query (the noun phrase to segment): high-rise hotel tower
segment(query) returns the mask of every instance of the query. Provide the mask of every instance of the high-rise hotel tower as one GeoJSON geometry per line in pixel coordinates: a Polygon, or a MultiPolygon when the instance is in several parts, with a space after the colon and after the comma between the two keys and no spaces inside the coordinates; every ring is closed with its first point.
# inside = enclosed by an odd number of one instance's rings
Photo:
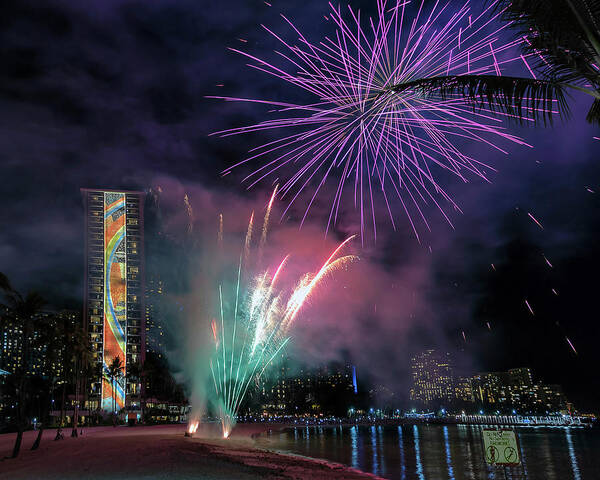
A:
{"type": "Polygon", "coordinates": [[[130,374],[143,362],[145,350],[144,301],[144,256],[143,217],[144,193],[132,191],[81,189],[85,211],[85,243],[84,318],[92,348],[93,360],[95,367],[90,387],[88,407],[92,409],[100,408],[106,411],[121,410],[138,410],[140,405],[140,379],[130,374]],[[107,376],[108,368],[117,356],[123,365],[122,375],[114,379],[107,376]]]}

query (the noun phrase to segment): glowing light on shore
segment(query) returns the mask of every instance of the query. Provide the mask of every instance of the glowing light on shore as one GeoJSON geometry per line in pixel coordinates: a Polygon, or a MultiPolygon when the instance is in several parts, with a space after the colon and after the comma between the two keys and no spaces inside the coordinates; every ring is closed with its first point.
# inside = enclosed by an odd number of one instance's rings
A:
{"type": "Polygon", "coordinates": [[[199,421],[197,420],[193,420],[188,424],[187,433],[190,435],[192,435],[196,433],[198,429],[199,423],[199,421]]]}

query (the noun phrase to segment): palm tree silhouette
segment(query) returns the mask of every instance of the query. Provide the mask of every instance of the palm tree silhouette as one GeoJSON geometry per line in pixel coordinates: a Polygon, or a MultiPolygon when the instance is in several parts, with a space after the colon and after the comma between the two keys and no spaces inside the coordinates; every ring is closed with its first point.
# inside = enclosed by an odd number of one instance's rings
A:
{"type": "Polygon", "coordinates": [[[112,390],[112,407],[114,418],[114,425],[116,428],[116,384],[120,384],[120,380],[124,375],[124,366],[122,363],[120,356],[115,356],[112,360],[106,369],[104,374],[107,379],[111,382],[112,390]]]}
{"type": "Polygon", "coordinates": [[[495,7],[502,19],[509,22],[516,31],[516,35],[523,38],[522,49],[532,60],[532,67],[538,73],[534,79],[508,76],[480,75],[459,75],[431,77],[389,86],[378,95],[390,95],[407,90],[420,92],[423,96],[438,95],[443,98],[458,94],[476,109],[486,106],[493,111],[503,112],[522,124],[526,120],[552,122],[553,101],[557,102],[558,109],[562,116],[568,116],[569,110],[565,95],[567,90],[576,90],[593,97],[594,101],[587,115],[587,122],[600,124],[600,2],[596,0],[497,0],[495,7]]]}
{"type": "Polygon", "coordinates": [[[37,292],[29,292],[25,297],[13,288],[6,275],[0,272],[0,289],[4,298],[4,303],[0,305],[4,311],[0,318],[0,327],[11,325],[15,330],[20,332],[20,343],[22,347],[22,360],[13,373],[16,393],[17,407],[16,411],[17,423],[17,435],[13,449],[12,458],[16,458],[19,453],[26,421],[25,403],[30,389],[28,373],[31,361],[30,354],[33,347],[34,337],[44,325],[40,323],[38,315],[45,304],[44,300],[37,292]]]}

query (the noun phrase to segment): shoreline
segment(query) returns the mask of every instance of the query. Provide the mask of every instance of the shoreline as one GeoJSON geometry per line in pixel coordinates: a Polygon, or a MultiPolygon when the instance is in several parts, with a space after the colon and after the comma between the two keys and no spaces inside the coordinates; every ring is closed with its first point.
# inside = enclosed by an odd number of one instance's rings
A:
{"type": "Polygon", "coordinates": [[[201,432],[193,437],[184,437],[186,425],[145,426],[133,427],[98,427],[84,428],[84,434],[78,438],[70,438],[70,428],[64,429],[65,440],[53,441],[57,429],[45,429],[40,448],[32,452],[30,448],[38,432],[25,431],[20,456],[16,459],[4,458],[11,453],[16,434],[0,434],[0,479],[68,479],[72,478],[101,479],[113,478],[119,475],[124,478],[173,479],[201,478],[206,480],[237,479],[242,480],[267,479],[308,479],[357,480],[382,478],[335,462],[269,449],[256,444],[254,438],[269,431],[278,431],[291,426],[287,424],[269,425],[240,424],[228,439],[223,439],[215,426],[203,424],[201,432]]]}
{"type": "MultiPolygon", "coordinates": [[[[282,464],[293,462],[298,462],[286,475],[293,474],[292,478],[356,479],[386,480],[377,475],[359,470],[346,465],[321,458],[311,457],[291,452],[267,448],[255,444],[239,443],[226,444],[227,440],[219,441],[213,441],[198,437],[199,442],[209,446],[213,454],[223,454],[230,460],[244,458],[244,464],[248,466],[247,460],[252,465],[264,467],[272,461],[276,462],[271,466],[275,469],[280,469],[282,464]],[[264,456],[256,458],[257,452],[264,456]]],[[[290,427],[285,425],[277,431],[290,427]]],[[[266,433],[262,431],[259,435],[266,433]]]]}

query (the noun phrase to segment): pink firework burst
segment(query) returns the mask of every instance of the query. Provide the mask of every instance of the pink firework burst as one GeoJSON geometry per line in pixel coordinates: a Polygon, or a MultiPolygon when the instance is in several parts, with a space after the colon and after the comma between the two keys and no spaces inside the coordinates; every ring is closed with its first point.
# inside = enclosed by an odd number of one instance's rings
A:
{"type": "MultiPolygon", "coordinates": [[[[465,75],[501,75],[511,67],[530,71],[527,59],[515,48],[522,39],[506,42],[501,39],[508,24],[498,24],[494,2],[476,13],[468,1],[455,9],[448,3],[436,2],[432,8],[426,8],[423,2],[409,8],[406,1],[377,0],[377,16],[366,19],[349,6],[343,10],[330,3],[330,20],[336,25],[335,33],[317,42],[310,41],[289,18],[282,16],[294,39],[289,40],[265,26],[262,27],[280,43],[281,50],[276,51],[279,62],[270,62],[238,49],[230,49],[250,59],[249,66],[304,91],[310,100],[302,104],[264,99],[213,97],[230,101],[249,102],[268,106],[277,118],[214,133],[223,137],[262,131],[276,131],[276,138],[252,149],[249,156],[222,172],[226,174],[248,162],[255,168],[243,179],[249,187],[277,177],[282,181],[278,197],[289,202],[283,217],[293,204],[302,202],[302,224],[319,196],[328,196],[330,203],[327,230],[337,222],[348,200],[360,216],[360,232],[363,240],[367,227],[377,236],[377,216],[387,216],[396,230],[396,209],[405,212],[418,239],[417,218],[429,229],[424,206],[434,204],[450,224],[446,208],[461,211],[442,185],[449,174],[464,182],[475,176],[485,180],[492,168],[462,150],[470,141],[506,153],[506,144],[528,145],[522,140],[506,131],[502,121],[511,113],[495,108],[493,102],[475,107],[458,94],[425,93],[417,88],[394,88],[421,79],[465,75]]],[[[531,112],[536,107],[523,107],[531,112]]]]}

